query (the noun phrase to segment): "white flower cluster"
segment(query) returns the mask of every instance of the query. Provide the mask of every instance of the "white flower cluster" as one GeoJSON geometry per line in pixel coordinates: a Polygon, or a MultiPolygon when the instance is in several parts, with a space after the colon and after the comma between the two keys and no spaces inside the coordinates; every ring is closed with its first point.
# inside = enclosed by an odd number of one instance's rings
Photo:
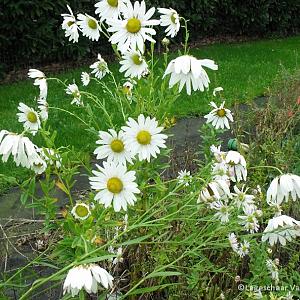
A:
{"type": "Polygon", "coordinates": [[[132,164],[134,159],[150,161],[151,157],[156,157],[160,152],[160,148],[166,148],[165,144],[167,135],[162,134],[163,127],[159,127],[155,118],[146,117],[141,114],[137,120],[129,118],[126,125],[118,132],[111,128],[108,132],[100,131],[99,134],[100,139],[96,143],[100,145],[94,152],[99,160],[107,159],[103,163],[103,167],[97,166],[98,170],[93,170],[94,177],[90,177],[91,188],[98,191],[94,199],[103,204],[107,209],[113,202],[113,209],[117,212],[122,209],[126,211],[128,205],[134,205],[136,198],[135,194],[141,193],[136,183],[136,172],[127,170],[127,163],[132,164]]]}
{"type": "MultiPolygon", "coordinates": [[[[165,30],[166,36],[175,37],[180,29],[180,17],[174,9],[158,8],[160,15],[160,20],[152,19],[155,12],[155,8],[146,9],[145,1],[136,1],[133,3],[127,0],[101,0],[95,4],[96,9],[94,14],[99,15],[99,19],[90,15],[81,13],[76,16],[68,5],[69,14],[62,14],[63,19],[62,28],[65,32],[65,36],[71,41],[78,42],[79,36],[79,32],[93,41],[98,41],[100,37],[100,32],[106,31],[106,35],[113,46],[116,45],[117,49],[121,54],[120,68],[120,72],[125,72],[125,77],[130,78],[140,78],[149,72],[147,62],[144,56],[146,42],[155,43],[154,37],[157,31],[152,27],[159,25],[166,28],[165,30]]],[[[190,95],[192,90],[196,91],[198,90],[202,91],[209,86],[210,80],[203,66],[213,70],[218,70],[218,66],[211,59],[197,59],[191,55],[185,54],[171,61],[167,67],[164,76],[171,75],[169,83],[170,88],[179,82],[179,93],[185,84],[187,93],[190,95]]],[[[98,60],[91,67],[96,78],[102,79],[108,71],[107,65],[99,53],[98,60]]],[[[84,86],[89,85],[91,73],[83,72],[81,78],[84,86]]],[[[76,104],[82,104],[78,99],[72,102],[76,104]]]]}
{"type": "Polygon", "coordinates": [[[44,148],[40,148],[36,145],[24,134],[29,133],[35,136],[41,127],[41,121],[43,122],[47,121],[48,117],[47,88],[47,81],[44,73],[35,69],[29,69],[28,76],[34,80],[34,85],[39,86],[40,93],[37,99],[37,105],[39,110],[37,111],[23,103],[19,103],[18,109],[20,113],[17,113],[18,121],[23,124],[24,130],[21,134],[10,132],[6,130],[0,130],[0,155],[2,155],[2,161],[6,162],[11,155],[17,166],[25,167],[32,170],[37,174],[41,174],[46,171],[47,165],[55,165],[58,169],[61,164],[61,159],[59,155],[55,153],[53,149],[44,148]]]}

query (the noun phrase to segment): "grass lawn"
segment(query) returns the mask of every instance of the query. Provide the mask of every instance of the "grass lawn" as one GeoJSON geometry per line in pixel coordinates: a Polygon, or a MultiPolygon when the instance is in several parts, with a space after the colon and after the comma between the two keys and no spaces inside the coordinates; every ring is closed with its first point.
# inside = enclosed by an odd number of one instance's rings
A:
{"type": "MultiPolygon", "coordinates": [[[[236,44],[218,44],[207,46],[203,46],[199,49],[192,49],[191,53],[198,58],[211,58],[219,65],[219,70],[215,72],[208,72],[211,80],[211,87],[222,86],[224,90],[224,95],[229,106],[237,102],[243,102],[250,101],[257,96],[265,94],[277,75],[283,68],[292,71],[300,67],[298,62],[300,51],[300,36],[283,39],[266,40],[236,44]]],[[[22,132],[22,125],[17,122],[16,116],[18,103],[23,102],[30,106],[35,106],[35,98],[38,94],[37,88],[33,86],[32,80],[28,80],[0,87],[0,129],[22,132]]],[[[84,151],[91,151],[95,142],[78,122],[74,122],[74,118],[57,111],[50,111],[50,125],[59,132],[57,139],[57,145],[72,145],[77,149],[84,151]]],[[[207,113],[208,107],[207,92],[203,93],[198,92],[189,97],[184,93],[176,100],[175,105],[171,109],[171,113],[178,117],[207,113]]],[[[49,85],[49,92],[48,101],[50,106],[56,106],[77,112],[81,109],[70,105],[71,97],[66,95],[61,85],[51,81],[49,85]]],[[[6,184],[3,178],[7,176],[12,176],[21,179],[27,171],[20,168],[16,168],[12,162],[6,164],[0,163],[0,192],[6,184]]],[[[80,88],[80,75],[82,71],[88,71],[88,65],[81,68],[73,70],[63,74],[59,74],[58,78],[72,82],[74,77],[80,88]]],[[[117,79],[123,78],[118,72],[118,66],[115,62],[108,67],[117,75],[117,79]]],[[[100,86],[92,85],[87,89],[91,92],[101,95],[100,86]]],[[[50,78],[54,74],[45,74],[50,78]]],[[[98,122],[101,123],[101,115],[98,122]]]]}

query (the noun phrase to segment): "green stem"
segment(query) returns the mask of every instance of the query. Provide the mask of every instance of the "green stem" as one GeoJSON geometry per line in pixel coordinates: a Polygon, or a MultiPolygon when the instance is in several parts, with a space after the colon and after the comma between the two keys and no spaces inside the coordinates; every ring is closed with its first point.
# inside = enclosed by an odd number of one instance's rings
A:
{"type": "Polygon", "coordinates": [[[250,167],[247,169],[253,169],[268,168],[266,169],[270,168],[268,169],[273,169],[279,172],[281,176],[283,173],[279,168],[278,168],[274,166],[256,166],[254,167],[250,167]]]}

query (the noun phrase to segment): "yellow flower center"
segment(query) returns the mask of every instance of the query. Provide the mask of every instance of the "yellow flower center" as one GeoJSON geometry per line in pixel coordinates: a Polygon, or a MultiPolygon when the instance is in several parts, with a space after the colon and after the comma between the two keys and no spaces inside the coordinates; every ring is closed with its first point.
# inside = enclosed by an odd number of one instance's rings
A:
{"type": "Polygon", "coordinates": [[[113,152],[119,153],[123,151],[124,149],[124,144],[121,140],[117,139],[116,139],[112,141],[110,145],[111,148],[113,152]]]}
{"type": "Polygon", "coordinates": [[[116,194],[120,193],[123,189],[123,185],[122,181],[118,178],[117,177],[114,177],[110,178],[107,182],[107,188],[111,193],[116,194]]]}
{"type": "Polygon", "coordinates": [[[141,23],[139,19],[135,18],[130,18],[132,19],[129,19],[126,25],[126,28],[128,32],[132,33],[136,33],[140,31],[141,27],[141,23]]]}
{"type": "Polygon", "coordinates": [[[142,60],[140,56],[141,55],[135,54],[133,55],[131,56],[133,57],[131,57],[134,64],[138,65],[142,64],[142,60]]]}
{"type": "Polygon", "coordinates": [[[97,22],[96,21],[92,19],[88,19],[88,26],[92,29],[94,30],[97,29],[97,22]]]}
{"type": "Polygon", "coordinates": [[[226,113],[225,109],[220,109],[217,111],[217,115],[220,117],[224,117],[226,114],[226,113]]]}
{"type": "Polygon", "coordinates": [[[70,28],[74,23],[73,21],[68,21],[67,24],[70,28]]]}
{"type": "Polygon", "coordinates": [[[79,217],[83,218],[88,216],[89,212],[88,208],[86,206],[82,205],[79,204],[79,206],[78,204],[75,210],[75,212],[79,217]]]}
{"type": "Polygon", "coordinates": [[[29,112],[27,115],[27,117],[28,121],[32,123],[36,123],[37,121],[37,115],[33,112],[29,112]]]}
{"type": "Polygon", "coordinates": [[[148,131],[144,130],[143,130],[139,132],[136,137],[138,142],[139,143],[143,145],[147,145],[150,144],[151,140],[151,135],[148,131]]]}
{"type": "Polygon", "coordinates": [[[40,168],[44,165],[41,163],[34,163],[34,165],[38,168],[40,168]]]}
{"type": "Polygon", "coordinates": [[[119,6],[118,5],[118,0],[107,0],[107,2],[110,6],[115,7],[119,6]]]}
{"type": "Polygon", "coordinates": [[[175,13],[173,13],[170,18],[172,23],[176,24],[177,16],[177,14],[175,13]]]}

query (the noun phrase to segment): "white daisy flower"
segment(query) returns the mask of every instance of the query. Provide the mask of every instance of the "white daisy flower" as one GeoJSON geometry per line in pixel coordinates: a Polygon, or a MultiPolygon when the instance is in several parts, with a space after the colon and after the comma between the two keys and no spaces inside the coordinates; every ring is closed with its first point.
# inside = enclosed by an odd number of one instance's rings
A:
{"type": "Polygon", "coordinates": [[[93,17],[87,14],[78,14],[77,19],[78,17],[78,19],[77,23],[81,30],[83,35],[87,37],[93,41],[97,41],[99,40],[101,28],[99,22],[93,17]]]}
{"type": "Polygon", "coordinates": [[[286,245],[286,241],[290,241],[298,236],[300,236],[300,222],[286,215],[279,215],[281,216],[276,216],[269,220],[268,223],[267,227],[265,229],[262,237],[262,241],[264,242],[269,240],[269,244],[272,246],[277,243],[279,242],[280,244],[284,246],[286,245]]]}
{"type": "Polygon", "coordinates": [[[107,162],[113,162],[117,164],[126,164],[126,162],[132,163],[132,159],[133,157],[132,152],[129,151],[127,147],[125,147],[125,139],[123,131],[119,131],[119,133],[112,129],[108,129],[109,132],[99,131],[99,135],[100,139],[96,143],[101,145],[95,149],[94,154],[96,154],[98,159],[103,159],[107,158],[107,162]]]}
{"type": "Polygon", "coordinates": [[[113,33],[109,40],[113,44],[118,44],[118,50],[122,53],[124,53],[130,49],[136,50],[137,48],[142,54],[144,51],[144,44],[146,40],[155,43],[155,40],[151,37],[157,33],[153,28],[149,28],[149,26],[158,25],[160,20],[149,20],[153,15],[156,9],[153,7],[146,12],[146,6],[144,1],[140,2],[136,1],[133,6],[131,2],[127,1],[125,6],[122,12],[124,20],[119,20],[111,19],[106,21],[110,26],[108,29],[108,31],[113,33]]]}
{"type": "Polygon", "coordinates": [[[210,208],[216,210],[218,211],[216,212],[214,216],[221,221],[222,224],[228,223],[229,222],[230,212],[230,208],[225,201],[218,200],[210,204],[210,208]]]}
{"type": "Polygon", "coordinates": [[[178,181],[180,184],[184,184],[184,186],[189,186],[191,181],[192,181],[192,177],[190,173],[190,171],[182,170],[178,172],[178,176],[177,177],[178,181]]]}
{"type": "Polygon", "coordinates": [[[248,189],[247,187],[246,189],[244,184],[240,190],[235,184],[234,188],[234,192],[236,193],[232,193],[234,200],[235,204],[237,207],[238,208],[242,207],[246,209],[246,208],[254,205],[254,202],[255,196],[247,194],[248,189]]]}
{"type": "Polygon", "coordinates": [[[109,70],[106,62],[99,53],[98,56],[98,60],[89,67],[92,69],[92,74],[94,74],[96,78],[101,79],[108,73],[109,73],[109,70]]]}
{"type": "Polygon", "coordinates": [[[226,128],[230,129],[229,121],[233,122],[233,118],[230,110],[225,108],[224,109],[225,100],[221,105],[219,108],[214,102],[210,102],[210,104],[213,108],[213,110],[208,114],[203,117],[207,119],[206,123],[211,123],[214,128],[217,129],[221,128],[222,129],[226,128]]]}
{"type": "Polygon", "coordinates": [[[245,159],[239,152],[230,150],[227,154],[225,160],[228,165],[230,178],[233,182],[238,182],[242,180],[246,181],[247,177],[247,172],[246,163],[245,159]]]}
{"type": "Polygon", "coordinates": [[[222,87],[216,87],[218,88],[214,88],[213,92],[213,96],[216,97],[217,93],[219,93],[224,90],[223,89],[222,87]]]}
{"type": "Polygon", "coordinates": [[[22,167],[30,168],[32,159],[38,156],[37,151],[37,146],[32,143],[27,137],[13,133],[11,133],[5,130],[0,130],[0,155],[2,155],[2,161],[5,162],[7,161],[10,155],[12,155],[17,166],[21,165],[22,167]]]}
{"type": "Polygon", "coordinates": [[[162,8],[158,8],[158,12],[161,14],[160,19],[160,25],[164,27],[167,27],[165,31],[166,35],[166,36],[170,36],[172,38],[176,36],[180,28],[180,18],[178,14],[174,9],[170,8],[171,9],[162,8]]]}
{"type": "Polygon", "coordinates": [[[105,208],[109,207],[113,201],[113,207],[116,212],[118,212],[122,209],[127,210],[127,204],[133,205],[136,200],[135,194],[141,193],[135,181],[135,171],[127,171],[126,166],[121,164],[119,165],[112,162],[110,163],[104,162],[102,167],[96,165],[99,171],[93,171],[94,177],[90,177],[90,182],[92,189],[99,191],[94,198],[100,203],[104,204],[105,208]]]}
{"type": "Polygon", "coordinates": [[[250,243],[248,241],[244,240],[244,242],[240,244],[240,248],[239,248],[238,252],[241,258],[242,257],[243,257],[249,254],[250,248],[250,243]]]}
{"type": "Polygon", "coordinates": [[[77,85],[74,83],[72,84],[70,84],[67,86],[66,93],[73,96],[73,100],[72,100],[71,104],[74,104],[78,106],[83,105],[83,103],[81,99],[81,95],[77,85]]]}
{"type": "Polygon", "coordinates": [[[52,149],[48,148],[40,148],[42,149],[38,149],[38,153],[39,153],[41,158],[46,161],[49,165],[54,165],[55,163],[56,168],[60,168],[62,164],[62,160],[61,156],[52,149]]]}
{"type": "Polygon", "coordinates": [[[90,264],[86,265],[81,265],[74,267],[68,271],[68,273],[64,282],[63,289],[63,293],[71,293],[72,297],[77,295],[81,289],[85,289],[86,292],[90,294],[93,293],[97,293],[98,287],[98,283],[102,284],[104,288],[109,289],[107,288],[112,288],[113,284],[113,278],[106,270],[95,264],[90,264]]]}
{"type": "Polygon", "coordinates": [[[243,208],[245,215],[243,216],[238,216],[239,220],[240,218],[241,220],[240,224],[244,226],[245,230],[250,231],[248,232],[253,233],[258,232],[259,228],[259,224],[257,218],[258,215],[260,215],[260,213],[257,213],[257,209],[256,206],[252,205],[243,208]]]}
{"type": "Polygon", "coordinates": [[[72,208],[71,213],[74,217],[75,219],[82,220],[86,220],[91,214],[90,208],[89,205],[86,204],[81,202],[77,202],[75,206],[72,208]]]}
{"type": "Polygon", "coordinates": [[[48,120],[48,112],[49,108],[47,107],[49,107],[47,101],[43,98],[38,98],[37,101],[38,102],[39,114],[41,120],[44,121],[48,120]]]}
{"type": "Polygon", "coordinates": [[[234,252],[238,253],[239,245],[235,234],[234,233],[230,233],[228,237],[230,245],[234,252]]]}
{"type": "Polygon", "coordinates": [[[40,174],[44,173],[47,168],[47,164],[45,160],[44,160],[39,156],[38,155],[32,159],[30,159],[31,168],[36,174],[40,174]]]}
{"type": "Polygon", "coordinates": [[[65,30],[65,37],[69,38],[69,41],[72,41],[73,43],[78,42],[79,35],[77,21],[69,5],[67,5],[68,11],[69,9],[69,14],[61,14],[61,15],[63,18],[62,29],[65,30]]]}
{"type": "Polygon", "coordinates": [[[146,160],[150,162],[151,156],[156,158],[160,152],[160,148],[166,148],[165,143],[168,135],[161,134],[164,128],[162,127],[158,127],[158,123],[156,119],[148,117],[146,118],[142,114],[138,116],[138,121],[136,121],[130,117],[126,124],[129,126],[123,126],[122,129],[124,131],[125,143],[125,147],[135,155],[137,154],[140,160],[146,160]]]}
{"type": "Polygon", "coordinates": [[[39,116],[37,112],[33,109],[29,107],[23,103],[19,103],[18,109],[20,112],[21,113],[17,113],[19,123],[23,123],[24,129],[27,130],[34,135],[35,135],[41,126],[39,116]]]}
{"type": "Polygon", "coordinates": [[[197,203],[203,202],[205,203],[209,203],[222,198],[231,198],[231,195],[229,187],[229,182],[224,180],[215,180],[211,182],[200,192],[200,194],[197,203]]]}
{"type": "Polygon", "coordinates": [[[43,99],[46,100],[47,96],[47,90],[48,90],[46,77],[44,73],[36,69],[29,69],[28,76],[29,77],[36,80],[34,80],[34,85],[39,86],[40,92],[39,99],[43,99]]]}
{"type": "Polygon", "coordinates": [[[284,199],[287,202],[290,196],[295,202],[298,196],[299,200],[300,198],[300,176],[299,176],[292,174],[285,174],[277,177],[273,179],[267,191],[267,202],[270,204],[274,204],[281,205],[284,199]]]}
{"type": "Polygon", "coordinates": [[[105,20],[115,19],[119,19],[122,10],[126,8],[124,4],[127,0],[101,0],[95,4],[96,9],[95,14],[99,14],[101,22],[105,20]]]}
{"type": "Polygon", "coordinates": [[[125,72],[125,77],[132,77],[130,78],[136,77],[139,79],[141,78],[144,72],[148,71],[148,66],[145,60],[140,52],[131,50],[132,51],[126,52],[124,53],[122,57],[123,60],[120,61],[121,66],[119,70],[121,72],[125,72]]]}
{"type": "Polygon", "coordinates": [[[81,75],[81,79],[83,86],[87,86],[90,82],[90,77],[89,73],[85,72],[82,72],[81,75]]]}
{"type": "Polygon", "coordinates": [[[206,72],[203,67],[207,67],[213,70],[217,70],[218,66],[211,60],[207,59],[199,60],[189,55],[184,55],[172,60],[170,63],[169,63],[165,72],[163,78],[169,74],[171,74],[169,83],[169,87],[172,88],[175,84],[179,83],[179,93],[182,90],[184,85],[186,85],[186,90],[188,95],[190,95],[193,88],[194,91],[199,90],[203,92],[205,88],[209,87],[210,80],[206,72]]]}

